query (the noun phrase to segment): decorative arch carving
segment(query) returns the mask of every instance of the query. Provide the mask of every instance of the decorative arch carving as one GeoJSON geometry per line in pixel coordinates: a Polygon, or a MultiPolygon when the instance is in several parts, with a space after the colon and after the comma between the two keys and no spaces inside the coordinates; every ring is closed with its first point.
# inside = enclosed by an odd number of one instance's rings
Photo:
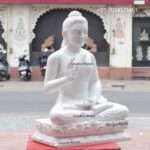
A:
{"type": "Polygon", "coordinates": [[[0,19],[1,27],[3,31],[1,34],[1,36],[5,43],[4,47],[6,48],[6,42],[8,42],[7,36],[8,38],[7,34],[9,31],[8,30],[7,23],[7,19],[8,11],[7,6],[3,5],[1,5],[0,8],[0,19]]]}
{"type": "Polygon", "coordinates": [[[42,6],[44,7],[34,6],[34,4],[31,8],[31,19],[30,17],[31,23],[31,28],[30,43],[35,37],[35,33],[33,31],[37,23],[39,18],[45,14],[52,10],[59,9],[65,9],[69,8],[76,9],[81,10],[79,9],[92,13],[97,16],[102,20],[104,27],[105,31],[106,29],[106,34],[105,32],[104,37],[109,44],[110,42],[109,38],[110,39],[108,34],[109,32],[109,27],[108,18],[109,20],[107,13],[107,8],[101,7],[102,8],[98,7],[82,6],[72,6],[72,5],[68,7],[66,6],[42,6]]]}
{"type": "Polygon", "coordinates": [[[136,7],[134,10],[133,15],[133,17],[150,17],[150,12],[149,8],[136,7]]]}
{"type": "Polygon", "coordinates": [[[110,43],[110,38],[108,32],[109,34],[109,28],[110,30],[109,24],[109,20],[108,9],[105,7],[90,7],[86,9],[88,10],[87,11],[94,13],[96,15],[101,19],[102,19],[104,26],[104,27],[106,31],[104,35],[105,40],[109,43],[110,43]]]}

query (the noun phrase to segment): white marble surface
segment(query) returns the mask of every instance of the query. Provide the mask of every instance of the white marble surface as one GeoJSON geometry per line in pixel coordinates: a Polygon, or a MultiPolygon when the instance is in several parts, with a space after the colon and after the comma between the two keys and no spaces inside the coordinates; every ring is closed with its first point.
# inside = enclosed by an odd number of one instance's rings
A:
{"type": "Polygon", "coordinates": [[[42,134],[38,132],[37,132],[33,135],[32,139],[41,143],[45,143],[44,144],[52,146],[52,145],[58,147],[64,147],[73,146],[89,144],[94,144],[109,143],[119,141],[128,140],[131,138],[125,133],[121,133],[123,132],[118,133],[110,134],[91,136],[76,137],[70,138],[57,138],[48,136],[44,134],[42,134]]]}
{"type": "Polygon", "coordinates": [[[54,126],[50,121],[49,119],[40,119],[36,121],[36,127],[39,133],[42,133],[48,136],[52,136],[60,138],[70,137],[81,136],[87,136],[92,134],[93,135],[99,135],[113,133],[121,132],[127,128],[128,122],[127,120],[110,121],[105,122],[101,121],[88,121],[80,122],[75,124],[75,123],[71,125],[58,126],[54,126]]]}
{"type": "Polygon", "coordinates": [[[110,102],[102,95],[102,86],[98,76],[96,65],[95,57],[91,53],[86,50],[81,48],[84,44],[88,35],[88,24],[87,19],[83,17],[81,13],[77,11],[72,11],[64,21],[63,23],[63,27],[62,31],[63,37],[62,47],[48,58],[47,68],[44,83],[45,90],[50,93],[58,92],[58,95],[56,99],[49,98],[54,101],[55,101],[55,105],[53,107],[50,111],[50,118],[53,124],[57,125],[61,125],[74,123],[82,121],[87,121],[92,119],[99,120],[105,120],[110,121],[117,120],[121,120],[126,118],[128,114],[128,110],[125,106],[118,104],[110,102]]]}
{"type": "MultiPolygon", "coordinates": [[[[81,144],[99,141],[99,135],[95,136],[96,131],[93,126],[93,125],[97,126],[95,129],[98,129],[98,133],[102,134],[108,134],[114,132],[123,131],[123,126],[116,128],[105,125],[104,124],[108,122],[114,123],[116,121],[125,120],[128,115],[128,108],[120,104],[109,102],[102,94],[102,86],[98,76],[95,58],[91,53],[86,50],[82,48],[88,36],[88,23],[85,17],[78,11],[71,11],[67,17],[64,21],[62,27],[62,31],[63,39],[61,49],[55,52],[48,58],[47,67],[46,73],[44,81],[44,87],[46,91],[50,94],[49,96],[50,100],[56,102],[50,111],[49,116],[51,127],[58,127],[56,131],[55,133],[47,126],[46,122],[42,122],[42,126],[39,127],[39,122],[37,125],[38,130],[40,130],[40,134],[38,131],[34,136],[33,135],[34,139],[45,143],[46,141],[51,144],[56,145],[62,145],[58,143],[63,143],[63,138],[67,139],[67,145],[72,145],[72,143],[68,143],[69,138],[67,138],[71,133],[72,138],[81,140],[81,144]],[[51,94],[57,92],[59,95],[55,99],[51,97],[51,94]],[[66,125],[66,129],[60,130],[66,133],[60,134],[58,128],[60,129],[64,127],[66,125]],[[52,136],[56,136],[57,131],[57,136],[61,136],[62,138],[55,138],[52,136]],[[75,132],[68,131],[69,129],[74,130],[75,132]],[[41,134],[41,128],[43,132],[45,134],[41,134]],[[99,128],[104,127],[101,131],[99,128]],[[80,135],[76,134],[80,132],[80,135]],[[86,139],[83,137],[86,136],[86,139]]],[[[115,139],[114,134],[113,135],[109,135],[103,138],[100,138],[103,142],[115,139]]],[[[114,126],[117,127],[116,123],[114,126]]],[[[75,142],[76,144],[80,144],[75,142]]]]}

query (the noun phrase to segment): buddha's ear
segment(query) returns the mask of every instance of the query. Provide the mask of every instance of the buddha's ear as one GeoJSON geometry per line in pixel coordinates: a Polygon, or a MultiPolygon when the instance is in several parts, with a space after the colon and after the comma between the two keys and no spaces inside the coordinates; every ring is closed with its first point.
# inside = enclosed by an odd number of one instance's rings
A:
{"type": "Polygon", "coordinates": [[[66,36],[66,32],[62,32],[62,37],[65,38],[66,38],[67,34],[66,36]]]}
{"type": "Polygon", "coordinates": [[[68,37],[67,39],[67,32],[65,31],[66,32],[62,32],[62,36],[65,41],[67,41],[68,37]]]}
{"type": "Polygon", "coordinates": [[[64,37],[64,32],[62,32],[62,37],[64,37]]]}

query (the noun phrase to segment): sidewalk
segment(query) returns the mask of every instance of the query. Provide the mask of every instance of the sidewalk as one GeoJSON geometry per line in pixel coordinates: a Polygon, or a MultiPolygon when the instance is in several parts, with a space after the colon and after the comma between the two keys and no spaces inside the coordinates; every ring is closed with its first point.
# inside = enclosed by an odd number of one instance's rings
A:
{"type": "MultiPolygon", "coordinates": [[[[0,142],[0,149],[3,150],[26,150],[26,146],[28,139],[29,135],[32,135],[34,132],[34,130],[27,130],[19,131],[18,129],[18,132],[12,131],[1,132],[0,137],[1,141],[0,142]]],[[[121,150],[150,150],[150,145],[149,141],[150,137],[150,129],[128,129],[127,132],[131,137],[131,140],[122,142],[119,143],[120,147],[121,145],[121,150]]]]}
{"type": "Polygon", "coordinates": [[[146,92],[150,92],[150,80],[102,80],[103,89],[105,90],[122,91],[135,91],[139,92],[137,91],[146,92]]]}
{"type": "MultiPolygon", "coordinates": [[[[23,120],[21,125],[26,123],[26,126],[21,126],[21,128],[17,129],[0,129],[0,150],[26,150],[26,146],[28,138],[28,136],[33,134],[35,130],[35,127],[33,123],[31,128],[27,127],[26,127],[29,122],[28,120],[33,121],[38,116],[33,116],[33,119],[30,115],[28,119],[24,118],[22,114],[19,114],[22,120],[23,120]]],[[[150,118],[145,118],[143,121],[143,118],[139,119],[140,117],[137,119],[133,119],[135,118],[131,116],[130,118],[129,127],[127,130],[132,139],[130,141],[122,142],[118,143],[120,144],[122,149],[120,150],[150,150],[150,141],[149,143],[150,135],[150,118]],[[146,121],[146,127],[142,128],[142,122],[144,125],[146,121]],[[134,122],[134,126],[132,126],[133,124],[134,122]],[[141,124],[140,126],[139,128],[139,124],[141,124]]],[[[103,89],[104,91],[125,92],[127,91],[132,92],[137,92],[141,91],[146,92],[150,92],[150,81],[148,80],[102,80],[103,89]]],[[[27,91],[27,92],[32,91],[30,92],[37,91],[42,91],[44,92],[43,86],[43,82],[41,81],[32,81],[28,82],[16,81],[10,81],[6,82],[0,82],[0,91],[9,91],[11,92],[16,91],[20,92],[27,91]]],[[[9,119],[9,117],[11,118],[11,113],[8,118],[11,123],[12,120],[12,122],[16,120],[16,119],[9,119]]],[[[15,118],[17,117],[16,115],[15,118]]]]}
{"type": "MultiPolygon", "coordinates": [[[[137,91],[150,92],[150,80],[101,80],[103,89],[105,91],[137,91]]],[[[43,81],[30,81],[26,82],[20,81],[8,81],[4,82],[0,82],[0,91],[32,91],[44,91],[43,86],[43,81]]]]}
{"type": "MultiPolygon", "coordinates": [[[[40,117],[38,116],[26,117],[22,116],[22,121],[27,123],[23,125],[24,126],[18,128],[18,126],[14,127],[11,130],[10,127],[4,129],[0,129],[0,150],[26,150],[26,146],[28,139],[29,135],[32,135],[35,131],[35,122],[33,123],[34,120],[40,117]],[[28,123],[31,123],[32,122],[28,128],[28,123]],[[33,121],[28,121],[31,120],[33,121]]],[[[150,150],[150,145],[149,141],[150,137],[150,128],[149,126],[150,118],[140,118],[136,119],[135,117],[129,117],[129,126],[127,130],[125,131],[130,135],[131,139],[132,140],[122,142],[118,142],[122,149],[120,150],[150,150]],[[144,124],[146,123],[147,125],[144,124]],[[142,126],[143,124],[143,128],[142,126]],[[136,124],[133,124],[134,123],[136,124]],[[142,125],[139,125],[140,124],[142,125]]],[[[10,119],[11,121],[15,121],[15,119],[10,119]]],[[[19,117],[17,117],[18,119],[19,122],[19,117]]],[[[21,113],[20,116],[21,118],[21,113]]]]}

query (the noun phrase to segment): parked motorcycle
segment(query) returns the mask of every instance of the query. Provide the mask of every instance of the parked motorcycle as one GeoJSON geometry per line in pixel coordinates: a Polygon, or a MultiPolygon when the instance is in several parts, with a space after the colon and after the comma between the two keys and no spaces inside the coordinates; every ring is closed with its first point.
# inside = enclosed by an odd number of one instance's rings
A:
{"type": "Polygon", "coordinates": [[[31,80],[32,77],[31,72],[30,63],[28,59],[27,60],[26,55],[23,55],[19,57],[19,67],[18,68],[20,79],[24,81],[28,81],[31,80]]]}
{"type": "Polygon", "coordinates": [[[9,70],[9,66],[7,60],[7,54],[5,50],[1,49],[0,50],[0,81],[3,81],[11,79],[10,78],[9,70]]]}
{"type": "Polygon", "coordinates": [[[47,62],[48,56],[53,52],[49,51],[44,51],[42,52],[41,53],[41,54],[39,58],[39,61],[40,69],[42,77],[46,76],[45,75],[47,62]]]}

